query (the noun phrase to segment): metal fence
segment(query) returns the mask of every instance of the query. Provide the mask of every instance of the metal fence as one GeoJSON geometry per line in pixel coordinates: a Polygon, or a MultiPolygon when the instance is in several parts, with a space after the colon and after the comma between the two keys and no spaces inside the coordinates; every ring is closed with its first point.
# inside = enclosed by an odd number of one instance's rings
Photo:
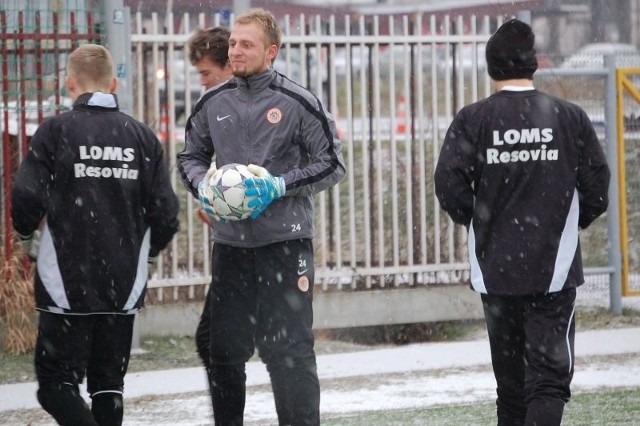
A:
{"type": "MultiPolygon", "coordinates": [[[[455,112],[464,105],[490,95],[491,89],[484,59],[484,47],[489,35],[499,24],[499,19],[422,16],[402,17],[363,16],[353,21],[351,17],[309,18],[302,16],[288,17],[281,23],[284,30],[283,46],[275,67],[314,91],[337,119],[348,175],[338,186],[316,196],[316,277],[319,291],[328,294],[372,290],[439,288],[468,282],[465,230],[453,224],[439,208],[433,189],[433,173],[444,134],[455,112]]],[[[187,59],[186,42],[195,28],[222,24],[220,15],[169,16],[165,22],[154,15],[136,14],[132,20],[133,115],[153,127],[164,145],[173,183],[181,198],[181,230],[168,249],[164,251],[150,282],[149,303],[201,299],[211,278],[209,231],[193,214],[197,203],[184,189],[175,171],[175,159],[184,142],[184,122],[200,94],[198,78],[187,59]]],[[[80,18],[71,13],[60,17],[48,14],[45,21],[65,23],[54,27],[23,26],[22,32],[8,27],[6,14],[0,13],[0,46],[2,61],[2,201],[3,246],[8,254],[11,240],[8,197],[12,173],[26,148],[29,136],[46,114],[60,112],[66,102],[60,87],[61,62],[49,70],[39,68],[43,58],[59,60],[78,43],[99,41],[90,12],[80,18]],[[33,77],[26,80],[26,70],[33,70],[33,77]]],[[[584,106],[605,140],[604,109],[606,72],[597,72],[541,70],[536,75],[536,86],[584,106]]],[[[600,219],[580,237],[589,275],[586,294],[607,295],[612,267],[608,241],[613,241],[607,220],[600,219]]],[[[637,146],[637,137],[628,133],[628,147],[637,146]]],[[[19,22],[21,16],[17,11],[11,22],[19,22]]],[[[29,22],[41,22],[35,13],[29,22]]]]}
{"type": "MultiPolygon", "coordinates": [[[[275,66],[319,95],[337,120],[347,167],[347,177],[338,186],[316,197],[316,279],[323,291],[418,287],[465,283],[468,278],[465,231],[451,222],[440,210],[433,189],[433,173],[444,133],[455,112],[463,105],[488,96],[491,90],[484,59],[484,46],[490,32],[499,23],[489,17],[467,19],[446,17],[442,20],[419,15],[411,17],[361,17],[353,22],[349,16],[325,19],[288,16],[282,24],[284,31],[283,46],[275,66]]],[[[217,25],[216,17],[184,15],[178,19],[170,15],[167,22],[177,22],[178,32],[159,22],[156,14],[146,18],[137,14],[132,39],[136,62],[134,114],[155,127],[165,144],[175,183],[175,155],[183,144],[183,121],[198,97],[197,79],[188,63],[185,43],[195,27],[217,25]]],[[[183,203],[183,229],[166,254],[149,287],[172,288],[172,292],[158,291],[158,299],[193,297],[198,285],[206,285],[210,280],[208,230],[194,219],[195,200],[177,184],[183,203]],[[188,287],[187,295],[181,296],[175,285],[188,287]]],[[[542,73],[535,83],[584,106],[602,130],[604,113],[604,73],[580,77],[578,71],[572,76],[555,72],[542,73]],[[583,90],[568,90],[576,84],[583,85],[583,90]]],[[[601,219],[582,236],[590,289],[608,292],[610,268],[607,247],[607,222],[601,219]]]]}
{"type": "Polygon", "coordinates": [[[63,80],[66,55],[79,45],[88,42],[99,42],[101,36],[95,24],[95,12],[90,10],[63,12],[48,9],[38,10],[26,10],[4,9],[0,9],[0,129],[2,133],[2,149],[0,165],[2,171],[3,183],[0,189],[2,213],[2,252],[6,258],[11,257],[12,247],[10,209],[10,189],[13,173],[17,168],[27,148],[29,140],[44,117],[58,113],[62,109],[70,107],[70,102],[65,102],[63,95],[63,80]]]}

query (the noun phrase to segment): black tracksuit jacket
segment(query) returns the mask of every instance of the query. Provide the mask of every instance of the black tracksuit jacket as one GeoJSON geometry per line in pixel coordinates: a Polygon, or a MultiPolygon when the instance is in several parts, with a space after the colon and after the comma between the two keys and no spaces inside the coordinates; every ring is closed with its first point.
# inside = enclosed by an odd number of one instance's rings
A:
{"type": "Polygon", "coordinates": [[[462,108],[450,125],[439,157],[435,174],[436,194],[442,207],[454,221],[468,227],[469,259],[471,267],[471,285],[477,292],[502,295],[521,295],[547,293],[581,285],[584,281],[578,233],[607,209],[610,174],[603,151],[590,120],[584,111],[576,105],[533,89],[522,91],[502,90],[485,99],[462,108]]]}
{"type": "Polygon", "coordinates": [[[170,183],[161,145],[150,128],[119,111],[115,95],[99,93],[85,93],[76,100],[72,110],[44,120],[32,138],[28,152],[18,171],[12,190],[12,219],[15,230],[22,235],[31,235],[39,226],[42,233],[36,268],[35,291],[37,309],[59,313],[133,313],[143,304],[148,272],[148,257],[157,255],[170,241],[178,228],[178,200],[170,183]]]}

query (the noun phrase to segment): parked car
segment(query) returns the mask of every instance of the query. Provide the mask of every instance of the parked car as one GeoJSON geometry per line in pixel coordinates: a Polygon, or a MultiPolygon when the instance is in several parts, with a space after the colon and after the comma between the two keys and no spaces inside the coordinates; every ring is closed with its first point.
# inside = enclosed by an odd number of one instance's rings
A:
{"type": "MultiPolygon", "coordinates": [[[[623,43],[592,43],[584,46],[575,53],[564,59],[559,67],[570,72],[563,85],[559,86],[563,97],[583,107],[595,125],[601,126],[605,124],[605,96],[604,79],[602,75],[598,76],[591,75],[585,71],[594,70],[601,70],[604,66],[604,58],[608,55],[613,55],[616,68],[631,67],[640,67],[640,52],[634,45],[623,43]]],[[[625,102],[623,113],[624,128],[631,131],[637,127],[636,120],[638,113],[637,102],[625,102]]],[[[554,91],[552,87],[546,90],[554,91]]]]}
{"type": "MultiPolygon", "coordinates": [[[[434,45],[430,44],[424,44],[421,49],[422,71],[426,73],[436,72],[440,74],[447,72],[457,71],[461,71],[469,75],[474,71],[482,72],[486,69],[485,46],[480,44],[475,45],[476,50],[474,59],[474,45],[470,44],[451,44],[448,46],[441,44],[434,45]],[[435,50],[435,63],[434,60],[434,48],[435,50]]],[[[401,73],[405,66],[405,47],[402,45],[393,45],[395,46],[385,48],[380,54],[380,69],[381,75],[387,75],[389,72],[389,64],[393,55],[395,73],[401,73]]],[[[409,47],[414,55],[414,60],[417,60],[417,46],[409,47]]]]}
{"type": "Polygon", "coordinates": [[[562,63],[560,67],[566,69],[597,69],[604,67],[604,57],[607,55],[614,55],[616,67],[640,67],[640,53],[634,45],[622,43],[594,43],[583,46],[579,51],[565,59],[562,63]]]}

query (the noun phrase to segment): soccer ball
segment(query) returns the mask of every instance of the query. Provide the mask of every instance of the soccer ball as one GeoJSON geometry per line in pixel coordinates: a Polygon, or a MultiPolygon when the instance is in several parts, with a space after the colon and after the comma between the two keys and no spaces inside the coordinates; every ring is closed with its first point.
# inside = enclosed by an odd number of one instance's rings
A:
{"type": "Polygon", "coordinates": [[[213,208],[218,215],[224,219],[231,221],[235,221],[247,219],[254,209],[248,207],[247,203],[256,197],[245,197],[245,187],[244,183],[245,179],[255,176],[245,165],[234,163],[230,163],[219,168],[211,177],[209,181],[209,186],[213,208]]]}

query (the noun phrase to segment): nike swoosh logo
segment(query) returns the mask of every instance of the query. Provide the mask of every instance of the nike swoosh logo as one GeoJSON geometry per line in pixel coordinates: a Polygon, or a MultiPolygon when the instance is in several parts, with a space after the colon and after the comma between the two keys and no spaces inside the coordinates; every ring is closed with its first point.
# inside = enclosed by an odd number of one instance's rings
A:
{"type": "Polygon", "coordinates": [[[216,117],[218,122],[219,121],[225,120],[225,119],[230,117],[230,115],[227,115],[222,117],[218,116],[216,117]]]}
{"type": "Polygon", "coordinates": [[[308,269],[300,270],[299,268],[297,272],[299,274],[297,275],[302,275],[308,271],[308,269]]]}

